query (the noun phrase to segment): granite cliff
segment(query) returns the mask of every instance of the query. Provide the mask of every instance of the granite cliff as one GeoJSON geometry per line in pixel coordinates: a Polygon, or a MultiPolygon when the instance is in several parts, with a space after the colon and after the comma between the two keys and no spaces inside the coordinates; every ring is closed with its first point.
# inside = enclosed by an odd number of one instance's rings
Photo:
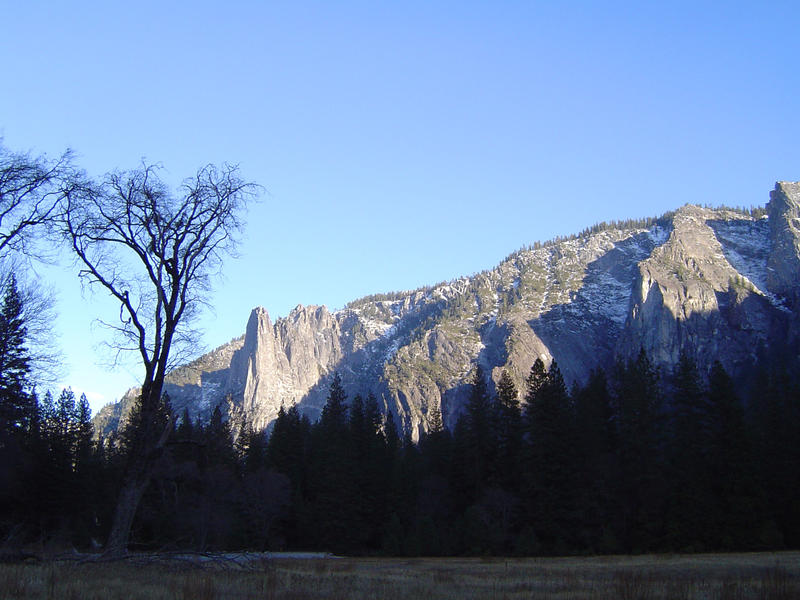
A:
{"type": "MultiPolygon", "coordinates": [[[[206,419],[220,403],[232,419],[248,418],[258,427],[268,426],[282,406],[296,405],[314,420],[324,404],[330,379],[337,370],[350,394],[373,392],[415,439],[427,428],[432,408],[440,408],[446,424],[452,425],[463,408],[469,375],[479,362],[496,382],[506,368],[521,388],[535,358],[557,361],[568,383],[584,381],[592,368],[607,367],[644,349],[661,368],[669,369],[685,351],[705,369],[717,358],[732,372],[751,364],[760,350],[800,337],[797,309],[800,299],[800,184],[779,182],[764,212],[714,209],[688,205],[658,219],[594,227],[579,235],[515,252],[491,270],[419,290],[365,297],[331,313],[325,306],[300,306],[273,322],[263,307],[252,310],[243,336],[172,372],[166,386],[176,410],[187,408],[194,418],[206,419]]],[[[98,416],[103,428],[114,427],[135,394],[135,389],[119,405],[106,407],[98,416]]]]}

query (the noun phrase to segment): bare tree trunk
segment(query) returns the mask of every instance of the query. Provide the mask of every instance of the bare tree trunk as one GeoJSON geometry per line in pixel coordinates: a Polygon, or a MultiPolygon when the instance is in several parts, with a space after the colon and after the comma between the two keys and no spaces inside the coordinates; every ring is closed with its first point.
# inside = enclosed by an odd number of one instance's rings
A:
{"type": "Polygon", "coordinates": [[[120,304],[120,325],[113,328],[123,340],[119,348],[138,349],[145,371],[138,415],[128,432],[128,462],[106,549],[108,555],[120,555],[126,552],[135,514],[172,427],[172,416],[166,419],[167,427],[161,431],[165,421],[161,393],[175,334],[179,332],[178,346],[188,348],[189,331],[177,327],[192,319],[194,307],[202,304],[205,287],[224,256],[235,251],[244,222],[239,216],[257,187],[240,179],[236,167],[225,166],[221,171],[210,165],[198,171],[196,178],[183,184],[178,195],[174,195],[157,177],[157,167],[145,165],[140,169],[125,173],[111,173],[99,184],[78,175],[69,189],[64,191],[65,199],[59,218],[63,232],[84,268],[80,272],[81,277],[106,289],[120,304]]]}
{"type": "Polygon", "coordinates": [[[107,557],[120,557],[126,554],[133,522],[139,504],[149,481],[130,481],[126,478],[119,496],[116,507],[111,529],[104,553],[107,557]]]}
{"type": "Polygon", "coordinates": [[[151,480],[155,465],[168,439],[173,427],[173,416],[170,415],[164,428],[157,440],[153,441],[154,433],[152,429],[156,422],[152,403],[150,401],[151,415],[142,415],[141,427],[142,431],[137,432],[137,442],[130,451],[129,461],[116,506],[111,528],[104,555],[110,557],[124,556],[127,552],[133,521],[144,493],[151,480]]]}

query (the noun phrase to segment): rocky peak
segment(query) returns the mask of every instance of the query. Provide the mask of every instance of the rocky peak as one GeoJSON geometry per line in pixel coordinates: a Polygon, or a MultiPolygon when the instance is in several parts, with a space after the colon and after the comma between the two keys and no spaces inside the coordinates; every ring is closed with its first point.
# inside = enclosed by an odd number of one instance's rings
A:
{"type": "Polygon", "coordinates": [[[222,403],[232,417],[245,417],[258,427],[269,425],[282,406],[296,405],[314,420],[324,404],[332,374],[338,371],[349,395],[372,393],[414,439],[427,429],[432,409],[439,409],[450,427],[462,412],[476,363],[496,382],[506,369],[521,390],[535,358],[557,361],[568,383],[585,381],[590,369],[611,367],[617,359],[632,357],[643,347],[659,367],[670,370],[682,352],[689,352],[703,369],[718,358],[730,371],[753,362],[757,349],[800,330],[792,308],[798,306],[797,283],[800,279],[800,184],[779,183],[771,196],[767,219],[756,218],[747,212],[686,206],[659,219],[597,226],[580,235],[517,251],[492,270],[422,289],[365,297],[333,313],[323,306],[299,306],[273,323],[264,307],[251,311],[244,336],[202,358],[169,379],[168,391],[177,410],[187,407],[194,418],[203,418],[222,403]]]}
{"type": "Polygon", "coordinates": [[[717,215],[713,211],[689,204],[677,210],[672,220],[673,228],[666,242],[653,250],[652,255],[638,264],[638,276],[634,287],[629,318],[618,348],[618,354],[629,358],[635,356],[642,347],[660,364],[674,364],[682,351],[693,347],[695,356],[705,352],[704,344],[713,340],[716,326],[705,317],[719,312],[717,293],[727,291],[729,279],[735,273],[725,258],[719,241],[707,221],[717,215]]]}
{"type": "Polygon", "coordinates": [[[767,206],[771,235],[772,247],[768,262],[767,284],[772,292],[787,298],[795,308],[800,304],[800,233],[800,182],[778,182],[770,195],[770,200],[767,206]]]}
{"type": "Polygon", "coordinates": [[[258,306],[252,310],[247,323],[245,333],[245,346],[250,346],[263,336],[268,334],[273,328],[269,314],[266,308],[258,306]]]}

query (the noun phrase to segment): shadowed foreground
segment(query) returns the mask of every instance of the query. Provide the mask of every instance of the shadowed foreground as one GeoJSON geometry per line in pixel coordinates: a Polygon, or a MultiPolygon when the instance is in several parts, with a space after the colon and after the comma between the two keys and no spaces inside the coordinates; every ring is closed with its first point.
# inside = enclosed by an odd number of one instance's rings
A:
{"type": "Polygon", "coordinates": [[[620,557],[515,559],[379,559],[375,558],[269,559],[264,555],[249,555],[245,560],[223,556],[133,556],[121,562],[83,562],[64,560],[34,564],[0,565],[0,594],[1,598],[132,599],[187,599],[198,600],[251,598],[282,599],[328,598],[335,599],[362,598],[390,599],[443,598],[647,599],[787,599],[800,597],[800,553],[723,554],[620,557]]]}

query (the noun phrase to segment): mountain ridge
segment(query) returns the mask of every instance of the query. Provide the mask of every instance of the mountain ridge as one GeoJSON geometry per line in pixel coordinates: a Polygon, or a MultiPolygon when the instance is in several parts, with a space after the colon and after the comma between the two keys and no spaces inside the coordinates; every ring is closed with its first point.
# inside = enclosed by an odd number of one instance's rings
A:
{"type": "MultiPolygon", "coordinates": [[[[535,358],[557,361],[568,383],[584,381],[593,368],[606,368],[645,349],[657,365],[667,369],[686,351],[705,369],[716,358],[733,371],[755,358],[756,351],[781,336],[798,337],[796,281],[800,280],[800,184],[778,181],[764,212],[686,205],[659,218],[593,226],[576,235],[529,246],[512,253],[490,270],[414,290],[365,296],[331,312],[324,306],[300,306],[273,322],[264,308],[252,310],[244,334],[169,374],[166,389],[176,410],[187,409],[193,419],[207,419],[218,404],[234,420],[247,419],[257,427],[267,427],[281,408],[296,405],[313,419],[320,413],[332,373],[338,371],[349,394],[375,393],[384,411],[391,411],[414,440],[427,429],[431,410],[440,409],[446,426],[454,424],[464,406],[466,383],[476,364],[481,364],[494,381],[507,369],[520,390],[535,358]]],[[[119,407],[97,414],[103,431],[117,426],[119,407]]],[[[135,389],[121,402],[131,404],[135,389]]]]}

